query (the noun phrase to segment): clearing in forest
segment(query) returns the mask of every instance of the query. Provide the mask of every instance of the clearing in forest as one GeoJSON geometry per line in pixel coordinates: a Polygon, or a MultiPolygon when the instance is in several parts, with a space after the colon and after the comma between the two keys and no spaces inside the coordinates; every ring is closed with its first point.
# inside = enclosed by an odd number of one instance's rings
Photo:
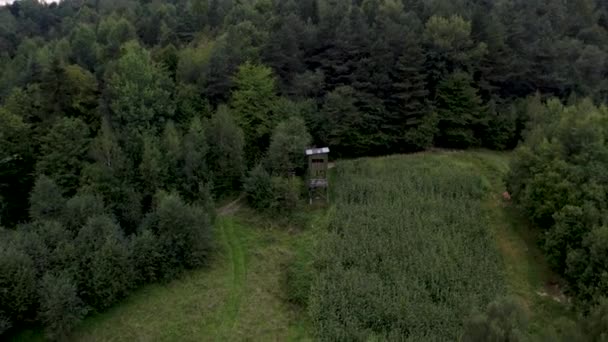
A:
{"type": "Polygon", "coordinates": [[[511,205],[501,200],[504,189],[503,178],[508,169],[508,154],[485,152],[438,152],[412,155],[362,159],[338,163],[333,180],[334,211],[330,219],[328,236],[320,244],[318,265],[320,269],[312,288],[310,304],[313,326],[321,338],[329,340],[371,340],[457,341],[462,334],[464,321],[474,309],[483,310],[490,301],[505,295],[516,295],[525,306],[531,318],[530,334],[538,336],[560,316],[567,316],[566,306],[549,297],[539,295],[545,285],[554,278],[535,244],[534,232],[511,205]]]}
{"type": "MultiPolygon", "coordinates": [[[[124,301],[106,312],[87,318],[76,330],[72,339],[76,341],[241,341],[245,340],[272,341],[307,340],[307,326],[302,313],[287,302],[284,290],[284,267],[291,259],[293,252],[293,244],[298,237],[298,233],[270,227],[250,227],[250,223],[256,224],[245,219],[231,212],[226,216],[218,218],[215,234],[219,253],[208,268],[189,272],[179,279],[165,285],[157,284],[147,286],[137,291],[124,301]]],[[[18,340],[42,339],[40,335],[23,334],[18,340]]]]}
{"type": "Polygon", "coordinates": [[[321,272],[314,286],[310,304],[315,326],[321,337],[330,340],[364,340],[370,338],[399,339],[405,337],[415,341],[428,340],[458,340],[462,329],[462,321],[474,307],[482,307],[506,292],[503,268],[500,254],[494,242],[484,202],[490,190],[490,184],[471,163],[462,162],[450,153],[432,153],[405,157],[401,156],[357,160],[339,163],[335,169],[334,192],[335,213],[331,220],[329,238],[320,245],[320,258],[321,272]]]}

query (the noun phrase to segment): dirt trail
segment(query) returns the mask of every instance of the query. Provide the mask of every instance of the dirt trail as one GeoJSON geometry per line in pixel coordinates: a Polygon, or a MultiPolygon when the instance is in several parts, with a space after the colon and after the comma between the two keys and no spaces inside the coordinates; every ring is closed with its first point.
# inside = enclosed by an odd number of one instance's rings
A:
{"type": "Polygon", "coordinates": [[[220,216],[228,216],[234,214],[240,209],[241,205],[241,201],[244,199],[245,195],[241,194],[238,198],[222,207],[217,210],[217,214],[220,216]]]}

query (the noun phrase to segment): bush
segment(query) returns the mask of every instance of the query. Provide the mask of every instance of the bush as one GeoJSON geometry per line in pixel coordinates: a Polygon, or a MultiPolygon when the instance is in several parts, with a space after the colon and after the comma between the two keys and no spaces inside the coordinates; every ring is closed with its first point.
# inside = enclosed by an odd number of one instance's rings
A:
{"type": "Polygon", "coordinates": [[[275,129],[273,133],[268,151],[267,162],[273,174],[286,177],[292,171],[298,174],[302,174],[306,168],[306,157],[304,153],[305,149],[309,147],[312,139],[307,130],[305,122],[301,118],[293,117],[280,123],[275,129]]]}
{"type": "Polygon", "coordinates": [[[74,235],[58,222],[54,221],[38,221],[30,225],[29,232],[24,232],[23,237],[23,241],[28,243],[27,252],[37,264],[39,277],[46,272],[68,272],[74,276],[78,270],[78,256],[73,243],[74,235]]]}
{"type": "Polygon", "coordinates": [[[16,248],[11,241],[6,239],[0,242],[0,312],[6,314],[6,320],[10,320],[13,323],[23,323],[32,317],[31,313],[36,303],[36,271],[32,259],[24,252],[16,248]]]}
{"type": "Polygon", "coordinates": [[[4,315],[1,311],[0,314],[0,336],[1,336],[9,330],[12,326],[11,321],[6,317],[4,315]]]}
{"type": "Polygon", "coordinates": [[[107,308],[125,296],[130,288],[134,286],[134,271],[131,262],[131,256],[128,243],[123,236],[119,226],[106,216],[92,217],[80,231],[75,241],[80,261],[78,279],[79,288],[86,302],[95,308],[101,310],[107,308]]]}
{"type": "Polygon", "coordinates": [[[78,194],[67,201],[63,216],[63,221],[69,230],[76,233],[80,228],[86,224],[88,219],[95,216],[102,215],[105,213],[103,199],[97,195],[86,193],[78,194]]]}
{"type": "Polygon", "coordinates": [[[193,268],[205,264],[211,248],[211,225],[209,216],[202,208],[186,204],[177,194],[158,194],[158,202],[155,211],[148,215],[142,229],[148,229],[156,234],[162,257],[161,268],[161,273],[165,279],[173,279],[183,268],[193,268]]]}
{"type": "Polygon", "coordinates": [[[271,210],[282,213],[288,213],[294,211],[297,207],[299,203],[302,183],[298,178],[292,178],[272,177],[271,187],[272,195],[272,201],[270,207],[271,210]]]}
{"type": "Polygon", "coordinates": [[[270,210],[275,212],[286,213],[291,212],[297,207],[300,197],[302,184],[299,178],[272,177],[260,164],[251,171],[245,181],[244,188],[248,202],[253,208],[260,210],[270,210]]]}
{"type": "Polygon", "coordinates": [[[268,209],[272,204],[273,198],[273,194],[272,190],[273,186],[272,177],[261,165],[258,165],[250,171],[248,176],[245,180],[244,187],[248,202],[254,209],[268,209]]]}
{"type": "Polygon", "coordinates": [[[205,132],[208,144],[207,163],[212,175],[214,186],[214,194],[220,194],[235,190],[240,189],[244,172],[245,159],[244,152],[244,137],[242,129],[238,126],[234,118],[226,106],[219,106],[217,112],[211,119],[205,132]]]}
{"type": "Polygon", "coordinates": [[[590,304],[598,294],[603,294],[608,288],[608,281],[605,276],[607,270],[605,266],[608,255],[608,231],[603,227],[608,210],[606,206],[608,155],[608,145],[606,139],[608,135],[608,108],[595,106],[589,101],[583,101],[573,106],[565,107],[557,100],[550,100],[545,104],[529,104],[538,110],[530,114],[531,120],[525,132],[526,141],[517,149],[507,180],[508,187],[516,204],[522,208],[530,219],[544,230],[542,246],[552,267],[567,279],[572,292],[581,303],[590,304]]]}
{"type": "Polygon", "coordinates": [[[62,213],[65,204],[65,200],[62,195],[62,192],[55,182],[46,176],[42,175],[36,181],[30,196],[30,215],[33,220],[55,219],[59,219],[62,213]]]}
{"type": "Polygon", "coordinates": [[[485,312],[472,315],[465,323],[465,331],[461,339],[462,342],[494,341],[497,342],[517,342],[526,340],[527,318],[526,313],[517,300],[513,298],[502,298],[489,304],[485,312]]]}
{"type": "Polygon", "coordinates": [[[585,341],[605,341],[608,334],[608,301],[605,297],[598,299],[598,304],[592,308],[588,316],[582,319],[580,325],[580,330],[585,337],[585,341]]]}
{"type": "Polygon", "coordinates": [[[40,300],[39,318],[45,324],[47,337],[52,340],[65,340],[72,328],[78,324],[85,315],[87,311],[84,304],[77,294],[77,288],[73,281],[66,275],[56,275],[47,274],[42,278],[39,292],[40,300]]]}
{"type": "Polygon", "coordinates": [[[132,239],[132,258],[134,268],[137,274],[137,279],[139,283],[147,283],[157,280],[160,275],[162,259],[163,259],[162,251],[157,238],[150,230],[145,229],[137,233],[132,239]]]}
{"type": "Polygon", "coordinates": [[[483,136],[482,142],[484,146],[491,149],[500,150],[511,149],[515,147],[517,143],[517,110],[512,106],[500,111],[495,108],[496,104],[491,101],[488,112],[488,120],[487,127],[483,136]]]}

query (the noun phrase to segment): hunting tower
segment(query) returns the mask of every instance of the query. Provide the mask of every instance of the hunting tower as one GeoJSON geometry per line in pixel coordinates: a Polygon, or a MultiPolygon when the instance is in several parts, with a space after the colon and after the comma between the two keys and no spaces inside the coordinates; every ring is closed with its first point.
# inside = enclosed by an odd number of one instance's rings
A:
{"type": "Polygon", "coordinates": [[[328,147],[322,148],[314,148],[305,150],[308,158],[308,179],[309,203],[312,204],[313,200],[317,198],[323,199],[329,203],[328,177],[328,155],[330,151],[328,147]]]}

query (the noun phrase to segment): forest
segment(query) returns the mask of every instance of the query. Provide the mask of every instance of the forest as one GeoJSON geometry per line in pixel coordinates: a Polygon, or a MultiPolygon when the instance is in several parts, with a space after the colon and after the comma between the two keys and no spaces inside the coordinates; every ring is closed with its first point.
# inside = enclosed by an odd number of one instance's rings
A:
{"type": "MultiPolygon", "coordinates": [[[[285,217],[298,209],[303,186],[302,181],[306,166],[303,150],[311,146],[331,146],[332,157],[341,159],[424,151],[432,148],[514,150],[513,163],[506,181],[514,203],[542,233],[540,244],[552,268],[566,280],[568,293],[582,314],[605,312],[594,308],[608,291],[608,231],[606,224],[608,178],[608,108],[608,1],[594,0],[67,0],[49,4],[37,0],[19,0],[0,8],[0,335],[32,326],[45,326],[48,339],[63,339],[84,316],[107,309],[144,284],[174,280],[185,271],[207,265],[215,250],[214,227],[216,202],[244,192],[251,208],[285,217]]],[[[325,336],[346,338],[336,330],[325,336]]]]}

